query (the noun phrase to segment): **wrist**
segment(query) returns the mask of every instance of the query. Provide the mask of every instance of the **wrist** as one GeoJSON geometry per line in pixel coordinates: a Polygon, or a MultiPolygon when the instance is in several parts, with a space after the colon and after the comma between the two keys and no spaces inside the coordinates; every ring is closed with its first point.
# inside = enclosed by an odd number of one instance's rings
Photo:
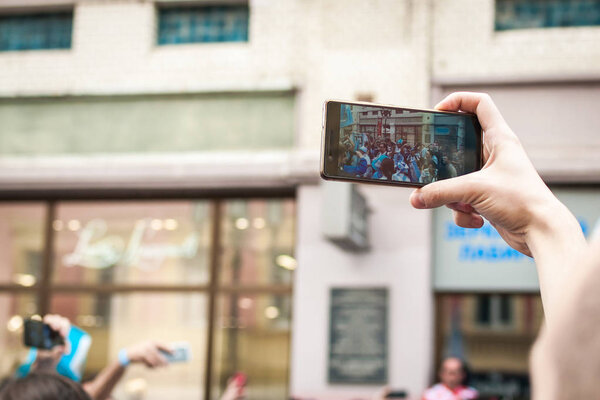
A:
{"type": "Polygon", "coordinates": [[[120,350],[118,354],[118,360],[119,364],[123,367],[127,367],[131,362],[127,352],[127,349],[124,348],[120,350]]]}
{"type": "Polygon", "coordinates": [[[531,223],[525,234],[525,240],[534,258],[566,248],[575,251],[581,245],[585,246],[585,239],[579,223],[566,206],[554,197],[545,203],[539,202],[536,203],[530,213],[531,217],[531,223]]]}

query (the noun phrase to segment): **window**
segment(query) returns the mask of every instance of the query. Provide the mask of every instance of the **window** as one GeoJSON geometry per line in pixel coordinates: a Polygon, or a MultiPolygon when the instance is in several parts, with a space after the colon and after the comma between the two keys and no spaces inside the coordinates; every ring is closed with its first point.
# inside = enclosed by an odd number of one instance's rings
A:
{"type": "Polygon", "coordinates": [[[477,326],[484,328],[494,328],[511,327],[513,324],[513,296],[507,295],[495,295],[484,294],[476,296],[475,322],[477,326]]]}
{"type": "Polygon", "coordinates": [[[172,395],[183,400],[218,399],[230,376],[239,371],[248,375],[248,400],[274,400],[287,397],[293,276],[296,263],[294,258],[295,202],[292,198],[258,198],[250,199],[111,201],[0,202],[0,351],[5,356],[0,365],[2,376],[10,375],[26,353],[22,343],[23,318],[36,314],[57,313],[65,316],[93,337],[84,372],[84,380],[96,374],[125,347],[146,340],[189,343],[192,356],[190,361],[156,372],[133,364],[115,390],[115,398],[137,398],[142,391],[147,400],[158,400],[172,395]]]}
{"type": "Polygon", "coordinates": [[[495,7],[495,29],[499,31],[516,29],[562,27],[592,26],[596,26],[600,25],[600,0],[556,0],[552,1],[542,0],[496,0],[495,7]]]}
{"type": "Polygon", "coordinates": [[[227,6],[204,6],[180,8],[165,7],[158,10],[158,44],[163,45],[193,43],[232,42],[248,42],[248,31],[249,9],[247,5],[229,5],[227,6]]]}
{"type": "Polygon", "coordinates": [[[21,15],[8,15],[0,16],[0,51],[38,50],[47,49],[67,49],[71,48],[72,29],[73,21],[73,11],[67,12],[21,15]]]}

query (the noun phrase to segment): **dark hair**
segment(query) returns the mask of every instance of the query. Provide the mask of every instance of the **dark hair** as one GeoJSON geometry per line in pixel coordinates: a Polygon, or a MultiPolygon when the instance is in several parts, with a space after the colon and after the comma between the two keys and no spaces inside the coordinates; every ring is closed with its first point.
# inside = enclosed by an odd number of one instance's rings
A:
{"type": "Polygon", "coordinates": [[[391,178],[394,172],[394,166],[393,161],[389,158],[384,158],[381,163],[381,171],[385,177],[389,180],[391,180],[391,178]]]}
{"type": "Polygon", "coordinates": [[[91,400],[90,396],[86,393],[80,385],[73,381],[56,373],[36,372],[32,372],[23,378],[10,380],[4,384],[0,394],[0,400],[53,400],[57,399],[66,400],[91,400]]]}
{"type": "Polygon", "coordinates": [[[462,370],[464,375],[464,377],[461,383],[464,386],[468,386],[470,383],[472,376],[470,369],[465,359],[461,357],[450,355],[443,357],[440,363],[440,369],[446,360],[451,359],[456,359],[460,361],[462,370]]]}

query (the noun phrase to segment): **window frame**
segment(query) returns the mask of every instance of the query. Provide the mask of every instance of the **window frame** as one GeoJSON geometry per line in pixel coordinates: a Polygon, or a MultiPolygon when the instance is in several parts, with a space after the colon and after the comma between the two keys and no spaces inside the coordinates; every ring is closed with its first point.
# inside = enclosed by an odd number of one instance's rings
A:
{"type": "MultiPolygon", "coordinates": [[[[589,28],[600,27],[600,23],[596,24],[580,24],[550,25],[547,24],[548,21],[547,14],[552,11],[546,1],[535,1],[527,0],[523,1],[515,0],[510,0],[506,1],[500,0],[495,0],[494,5],[493,22],[494,32],[498,33],[515,31],[519,31],[535,29],[546,29],[569,28],[589,28]],[[543,20],[541,26],[514,26],[512,27],[498,20],[498,11],[499,7],[511,7],[512,2],[512,11],[515,12],[518,6],[528,5],[531,6],[533,2],[543,8],[540,15],[543,15],[543,20]],[[501,1],[505,3],[504,5],[500,5],[501,1]]],[[[515,13],[514,18],[516,20],[520,19],[520,16],[515,13]]],[[[581,5],[581,3],[571,5],[576,8],[581,5]]],[[[566,11],[566,12],[574,13],[572,9],[566,11]]],[[[565,3],[561,3],[557,6],[564,6],[565,3]]]]}
{"type": "Polygon", "coordinates": [[[169,48],[173,46],[188,45],[232,45],[247,45],[251,40],[251,8],[248,0],[198,0],[193,2],[185,1],[176,1],[160,0],[154,2],[154,36],[153,45],[157,48],[169,48]],[[247,37],[245,41],[203,41],[175,43],[160,43],[160,15],[162,10],[166,10],[179,9],[183,10],[198,9],[213,7],[234,7],[237,6],[244,6],[248,9],[247,32],[247,37]]]}
{"type": "Polygon", "coordinates": [[[72,4],[59,4],[42,7],[4,7],[0,6],[0,19],[7,18],[30,17],[47,15],[45,16],[54,16],[62,14],[69,14],[71,22],[70,30],[69,45],[68,47],[50,47],[36,48],[14,49],[4,49],[0,48],[0,56],[4,53],[17,53],[35,51],[71,51],[73,48],[73,44],[75,21],[75,5],[71,3],[72,4]]]}

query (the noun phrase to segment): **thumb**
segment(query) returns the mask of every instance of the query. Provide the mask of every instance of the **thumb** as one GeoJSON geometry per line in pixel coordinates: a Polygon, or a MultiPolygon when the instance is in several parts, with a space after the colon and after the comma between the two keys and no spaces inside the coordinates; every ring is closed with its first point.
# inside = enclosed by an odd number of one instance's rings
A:
{"type": "Polygon", "coordinates": [[[461,202],[469,204],[470,195],[475,185],[472,179],[473,173],[461,176],[434,182],[416,190],[411,195],[409,201],[414,208],[421,209],[426,209],[439,207],[451,203],[461,202]]]}

